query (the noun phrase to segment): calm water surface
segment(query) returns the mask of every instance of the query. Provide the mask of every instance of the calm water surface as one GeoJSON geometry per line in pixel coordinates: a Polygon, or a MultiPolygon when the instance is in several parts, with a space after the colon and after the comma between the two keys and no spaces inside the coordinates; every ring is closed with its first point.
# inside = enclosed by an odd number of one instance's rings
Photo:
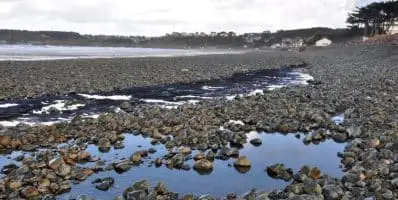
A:
{"type": "MultiPolygon", "coordinates": [[[[98,151],[97,147],[89,144],[88,151],[106,161],[115,161],[127,158],[134,152],[140,150],[146,150],[154,146],[158,151],[138,167],[134,167],[125,173],[119,174],[113,171],[101,172],[92,176],[84,182],[77,185],[73,186],[71,192],[60,196],[60,199],[70,199],[76,197],[81,194],[87,194],[98,199],[112,199],[117,195],[121,195],[124,189],[130,186],[136,181],[144,179],[150,181],[153,186],[159,181],[163,181],[168,187],[170,191],[177,192],[181,195],[191,193],[198,195],[203,194],[211,194],[217,197],[223,197],[232,192],[242,194],[254,188],[270,191],[274,189],[281,189],[289,183],[282,180],[271,179],[265,171],[266,167],[278,163],[284,163],[286,167],[293,168],[296,172],[304,165],[308,165],[312,167],[320,167],[323,173],[336,177],[342,177],[342,170],[339,166],[341,161],[337,156],[337,152],[343,151],[345,144],[339,144],[329,140],[317,145],[314,144],[306,145],[292,134],[287,135],[260,133],[253,132],[248,135],[248,140],[255,138],[261,138],[263,143],[260,147],[256,147],[248,143],[240,151],[240,155],[246,155],[251,160],[252,164],[250,171],[246,173],[239,172],[232,166],[234,159],[225,161],[215,160],[212,173],[207,175],[201,175],[194,170],[186,171],[173,169],[172,171],[164,166],[159,168],[153,167],[148,167],[149,161],[162,156],[167,152],[163,145],[152,146],[149,139],[138,136],[127,134],[124,143],[126,148],[118,150],[112,150],[107,153],[102,153],[98,151]],[[97,190],[91,182],[97,178],[104,178],[109,176],[115,178],[115,185],[105,192],[97,190]]],[[[194,161],[190,160],[185,163],[192,165],[194,161]]]]}
{"type": "Polygon", "coordinates": [[[0,60],[52,60],[67,59],[98,58],[109,58],[132,57],[161,57],[184,56],[206,55],[211,54],[235,54],[242,53],[242,51],[224,50],[190,49],[171,49],[149,48],[115,47],[96,47],[74,46],[62,46],[40,45],[0,45],[0,60]]]}

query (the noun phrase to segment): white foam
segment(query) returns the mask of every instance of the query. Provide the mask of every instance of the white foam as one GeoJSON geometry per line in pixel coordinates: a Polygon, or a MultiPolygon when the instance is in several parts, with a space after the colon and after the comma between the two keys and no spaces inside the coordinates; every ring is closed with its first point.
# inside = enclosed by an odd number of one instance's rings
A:
{"type": "Polygon", "coordinates": [[[11,103],[7,103],[5,104],[0,104],[0,108],[6,108],[18,106],[20,104],[11,103]]]}
{"type": "Polygon", "coordinates": [[[196,104],[200,102],[200,100],[196,100],[180,101],[175,102],[162,100],[158,99],[141,99],[141,101],[143,101],[147,103],[160,104],[159,107],[169,109],[175,109],[182,105],[187,104],[196,104]]]}
{"type": "Polygon", "coordinates": [[[234,100],[238,95],[228,95],[230,96],[225,96],[226,99],[230,101],[234,100]]]}
{"type": "Polygon", "coordinates": [[[117,107],[114,109],[115,114],[116,113],[124,112],[123,111],[121,108],[117,107]]]}
{"type": "Polygon", "coordinates": [[[292,72],[288,74],[298,76],[297,80],[291,81],[290,80],[290,84],[296,84],[307,85],[309,80],[314,80],[314,77],[308,74],[299,72],[292,72]]]}
{"type": "Polygon", "coordinates": [[[177,106],[163,105],[160,105],[159,107],[167,109],[177,109],[178,108],[178,104],[177,106]]]}
{"type": "Polygon", "coordinates": [[[267,87],[268,92],[269,91],[273,91],[273,90],[282,88],[286,86],[287,85],[271,85],[267,87]]]}
{"type": "Polygon", "coordinates": [[[307,85],[309,80],[314,80],[314,77],[308,74],[300,72],[294,71],[296,72],[291,72],[288,74],[298,77],[294,80],[290,80],[293,79],[289,77],[285,78],[285,81],[289,82],[287,84],[283,84],[273,85],[267,86],[267,90],[270,91],[274,91],[272,90],[279,89],[285,87],[289,85],[307,85]]]}
{"type": "Polygon", "coordinates": [[[224,87],[209,86],[202,86],[201,89],[206,90],[214,90],[223,89],[224,87]]]}
{"type": "Polygon", "coordinates": [[[66,122],[61,120],[57,120],[55,121],[41,122],[34,125],[40,125],[49,126],[59,123],[64,122],[66,122]]]}
{"type": "MultiPolygon", "coordinates": [[[[82,117],[83,118],[88,118],[97,119],[102,115],[98,114],[89,114],[91,115],[87,114],[83,114],[82,117]]],[[[104,114],[106,114],[105,112],[104,114]]]]}
{"type": "Polygon", "coordinates": [[[213,97],[206,97],[191,95],[186,95],[182,96],[178,96],[175,98],[180,99],[192,98],[205,99],[213,99],[213,97]]]}
{"type": "Polygon", "coordinates": [[[66,105],[65,100],[56,100],[55,103],[47,106],[42,107],[42,109],[40,110],[34,110],[33,113],[36,114],[49,114],[50,112],[50,110],[54,109],[60,111],[60,112],[68,110],[76,110],[80,107],[84,107],[86,105],[84,104],[75,104],[67,106],[66,105]]]}
{"type": "Polygon", "coordinates": [[[13,127],[18,125],[19,124],[21,123],[18,121],[0,121],[0,125],[4,127],[13,127]]]}
{"type": "Polygon", "coordinates": [[[339,115],[335,116],[334,116],[330,119],[337,124],[343,124],[345,119],[345,118],[344,114],[339,115]]]}
{"type": "Polygon", "coordinates": [[[141,99],[141,101],[143,101],[147,103],[154,103],[161,104],[176,105],[182,105],[186,102],[174,102],[162,100],[156,99],[141,99]]]}
{"type": "Polygon", "coordinates": [[[57,118],[57,119],[52,121],[48,121],[42,122],[34,121],[34,119],[28,118],[18,118],[18,119],[10,121],[0,121],[0,125],[6,127],[13,127],[23,124],[30,126],[37,126],[41,125],[48,126],[59,123],[65,122],[69,122],[73,119],[71,118],[57,118]]]}
{"type": "Polygon", "coordinates": [[[244,126],[245,125],[243,121],[239,120],[229,120],[229,122],[227,123],[232,124],[236,124],[244,126]]]}
{"type": "Polygon", "coordinates": [[[269,78],[273,78],[274,79],[278,77],[276,76],[264,76],[262,77],[269,78]]]}
{"type": "Polygon", "coordinates": [[[258,94],[262,94],[260,95],[264,94],[263,90],[261,89],[257,89],[253,91],[248,94],[249,96],[253,96],[258,94]]]}
{"type": "Polygon", "coordinates": [[[200,100],[188,100],[188,102],[186,103],[191,104],[196,104],[200,102],[200,100]]]}
{"type": "Polygon", "coordinates": [[[130,95],[131,96],[127,95],[119,95],[107,96],[95,95],[81,94],[77,94],[85,98],[90,99],[105,100],[105,99],[112,100],[126,100],[126,101],[131,99],[133,97],[130,95]]]}

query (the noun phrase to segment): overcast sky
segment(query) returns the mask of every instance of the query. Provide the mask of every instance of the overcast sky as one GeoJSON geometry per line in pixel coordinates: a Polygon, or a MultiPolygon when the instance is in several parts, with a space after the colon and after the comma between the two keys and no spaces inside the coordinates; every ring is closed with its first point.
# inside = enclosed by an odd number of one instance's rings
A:
{"type": "Polygon", "coordinates": [[[239,33],[250,32],[260,32],[266,30],[276,31],[274,30],[312,27],[316,26],[331,27],[346,27],[345,20],[348,12],[352,10],[357,6],[363,5],[374,1],[368,0],[0,0],[0,29],[54,30],[71,31],[92,34],[139,35],[156,36],[175,31],[181,32],[212,31],[234,31],[239,33]]]}

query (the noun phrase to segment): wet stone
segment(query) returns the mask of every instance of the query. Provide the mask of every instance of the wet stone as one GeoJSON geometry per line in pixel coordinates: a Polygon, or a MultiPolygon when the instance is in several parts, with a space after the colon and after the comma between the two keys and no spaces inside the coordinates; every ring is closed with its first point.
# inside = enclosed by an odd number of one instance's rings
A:
{"type": "Polygon", "coordinates": [[[125,198],[123,196],[119,195],[115,197],[114,200],[125,200],[125,198]]]}
{"type": "Polygon", "coordinates": [[[52,169],[54,170],[58,170],[64,163],[65,165],[65,163],[62,157],[56,157],[49,161],[48,166],[52,169]]]}
{"type": "Polygon", "coordinates": [[[253,189],[249,191],[244,194],[243,193],[242,199],[247,200],[256,199],[257,195],[256,191],[257,190],[253,189]]]}
{"type": "Polygon", "coordinates": [[[257,138],[250,140],[250,143],[254,146],[261,146],[262,144],[262,140],[260,138],[257,138]]]}
{"type": "Polygon", "coordinates": [[[229,194],[228,194],[226,198],[228,199],[226,200],[236,200],[237,199],[237,195],[235,193],[231,193],[229,194]]]}
{"type": "Polygon", "coordinates": [[[183,170],[187,171],[191,170],[191,166],[189,164],[185,164],[180,168],[183,170]]]}
{"type": "Polygon", "coordinates": [[[106,177],[108,178],[97,179],[92,182],[93,184],[97,184],[94,186],[99,190],[105,191],[109,189],[114,183],[114,179],[111,177],[106,177]]]}
{"type": "Polygon", "coordinates": [[[140,190],[148,192],[150,187],[150,183],[146,180],[140,180],[142,181],[138,181],[134,183],[132,187],[136,190],[140,190]]]}
{"type": "Polygon", "coordinates": [[[196,161],[193,167],[195,170],[202,171],[211,171],[213,169],[213,165],[212,162],[209,161],[205,159],[201,159],[201,160],[196,161]]]}
{"type": "Polygon", "coordinates": [[[109,139],[107,138],[101,138],[98,142],[98,147],[101,152],[107,152],[109,151],[111,147],[111,143],[109,139]]]}
{"type": "Polygon", "coordinates": [[[131,167],[130,162],[126,161],[124,161],[114,164],[114,166],[113,166],[116,172],[120,173],[128,171],[131,167]]]}
{"type": "Polygon", "coordinates": [[[92,197],[88,195],[82,194],[83,195],[79,195],[76,199],[77,200],[94,200],[94,198],[92,198],[92,197]]]}
{"type": "Polygon", "coordinates": [[[8,164],[2,167],[4,168],[1,169],[1,173],[6,174],[8,174],[15,170],[19,168],[16,164],[12,163],[10,164],[8,164]]]}
{"type": "Polygon", "coordinates": [[[56,200],[56,197],[54,195],[50,194],[47,194],[43,196],[42,199],[43,200],[56,200]]]}
{"type": "Polygon", "coordinates": [[[388,189],[386,189],[386,190],[382,195],[383,198],[386,199],[394,199],[394,195],[392,191],[388,189]]]}
{"type": "Polygon", "coordinates": [[[133,163],[137,164],[141,162],[142,157],[140,152],[135,152],[130,158],[130,159],[133,163]]]}
{"type": "Polygon", "coordinates": [[[323,188],[322,192],[323,196],[327,199],[334,200],[334,199],[338,199],[345,194],[342,188],[336,185],[325,185],[323,188]]]}
{"type": "Polygon", "coordinates": [[[163,162],[162,162],[161,158],[156,158],[155,161],[154,161],[156,166],[159,167],[161,166],[163,162]]]}
{"type": "Polygon", "coordinates": [[[214,200],[214,198],[210,195],[201,195],[203,196],[199,196],[198,199],[199,200],[214,200]]]}
{"type": "Polygon", "coordinates": [[[21,196],[25,198],[29,198],[27,199],[39,196],[40,194],[36,187],[30,186],[28,186],[24,188],[21,192],[21,196]]]}
{"type": "Polygon", "coordinates": [[[280,163],[269,166],[267,169],[266,169],[269,176],[276,179],[282,179],[286,181],[288,181],[292,179],[293,177],[293,170],[290,168],[284,168],[286,167],[282,164],[280,163]]]}
{"type": "Polygon", "coordinates": [[[192,194],[186,194],[188,195],[184,195],[182,198],[182,200],[194,200],[194,195],[192,194]]]}
{"type": "Polygon", "coordinates": [[[213,161],[215,158],[215,153],[212,151],[208,151],[208,153],[206,155],[206,159],[210,161],[213,161]]]}
{"type": "Polygon", "coordinates": [[[22,187],[22,183],[23,185],[22,181],[18,180],[14,180],[10,181],[10,182],[8,187],[12,190],[16,190],[22,187]]]}
{"type": "Polygon", "coordinates": [[[122,141],[118,141],[114,144],[114,148],[117,149],[123,149],[125,147],[122,141]]]}
{"type": "Polygon", "coordinates": [[[148,153],[153,154],[157,152],[158,151],[154,148],[150,148],[149,150],[148,148],[148,153]]]}
{"type": "Polygon", "coordinates": [[[14,159],[14,160],[19,162],[23,160],[24,159],[24,155],[20,155],[15,158],[14,159]]]}
{"type": "Polygon", "coordinates": [[[26,174],[30,172],[30,168],[26,165],[23,165],[21,166],[16,170],[16,174],[21,175],[26,174]]]}
{"type": "Polygon", "coordinates": [[[314,183],[311,183],[304,185],[304,191],[308,194],[321,194],[322,192],[322,187],[316,183],[312,182],[314,183]]]}
{"type": "Polygon", "coordinates": [[[38,146],[39,145],[27,144],[25,146],[24,144],[21,148],[22,151],[32,152],[37,150],[38,146]]]}
{"type": "Polygon", "coordinates": [[[59,185],[59,190],[63,192],[64,191],[68,191],[70,190],[72,185],[71,181],[66,180],[66,181],[61,182],[59,185]]]}
{"type": "Polygon", "coordinates": [[[146,195],[145,191],[141,190],[132,190],[134,191],[129,191],[125,193],[125,196],[126,200],[143,200],[147,199],[147,193],[146,195]]]}
{"type": "Polygon", "coordinates": [[[155,187],[155,190],[158,194],[163,195],[168,193],[168,191],[167,187],[163,182],[159,182],[155,187]]]}
{"type": "Polygon", "coordinates": [[[304,185],[301,183],[297,183],[299,184],[294,184],[287,186],[286,190],[289,192],[296,194],[300,194],[304,193],[304,185]]]}
{"type": "Polygon", "coordinates": [[[247,156],[243,156],[239,157],[234,163],[234,166],[241,167],[250,167],[251,165],[251,163],[247,156]]]}

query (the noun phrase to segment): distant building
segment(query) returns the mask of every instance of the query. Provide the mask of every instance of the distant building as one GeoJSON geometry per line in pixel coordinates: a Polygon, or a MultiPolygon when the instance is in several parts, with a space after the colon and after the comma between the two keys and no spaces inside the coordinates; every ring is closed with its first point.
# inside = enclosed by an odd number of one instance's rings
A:
{"type": "Polygon", "coordinates": [[[224,32],[219,32],[218,35],[220,37],[228,37],[229,36],[227,32],[223,31],[224,32]]]}
{"type": "Polygon", "coordinates": [[[210,35],[212,37],[216,37],[217,36],[217,32],[211,32],[210,35]]]}
{"type": "Polygon", "coordinates": [[[332,44],[332,41],[327,38],[323,38],[321,39],[317,41],[316,40],[315,46],[318,46],[323,47],[328,46],[332,44]]]}
{"type": "Polygon", "coordinates": [[[282,47],[281,46],[281,44],[277,43],[273,44],[269,47],[273,49],[274,49],[282,47]]]}
{"type": "Polygon", "coordinates": [[[398,21],[397,21],[393,22],[393,23],[389,29],[387,33],[390,35],[397,34],[398,32],[398,21]]]}

